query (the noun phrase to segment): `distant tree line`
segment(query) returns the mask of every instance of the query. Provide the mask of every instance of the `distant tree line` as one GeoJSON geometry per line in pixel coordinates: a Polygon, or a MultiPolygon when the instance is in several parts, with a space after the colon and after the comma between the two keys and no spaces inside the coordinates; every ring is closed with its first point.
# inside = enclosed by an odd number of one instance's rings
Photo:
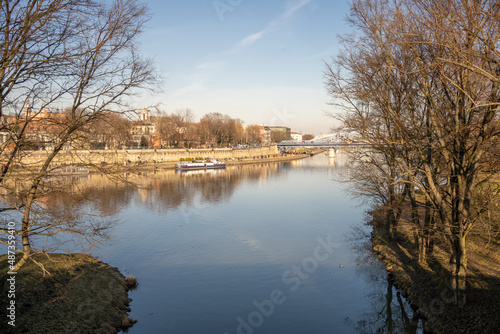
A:
{"type": "Polygon", "coordinates": [[[110,114],[89,125],[87,131],[91,148],[102,149],[111,149],[137,147],[147,148],[198,147],[213,147],[230,146],[243,143],[254,145],[259,145],[263,143],[263,128],[258,125],[243,126],[243,121],[217,112],[205,114],[200,118],[199,122],[195,122],[193,113],[191,109],[184,109],[169,114],[161,110],[156,110],[147,123],[154,127],[154,132],[141,131],[136,135],[131,130],[135,127],[141,128],[145,121],[141,120],[132,120],[125,115],[110,114]]]}

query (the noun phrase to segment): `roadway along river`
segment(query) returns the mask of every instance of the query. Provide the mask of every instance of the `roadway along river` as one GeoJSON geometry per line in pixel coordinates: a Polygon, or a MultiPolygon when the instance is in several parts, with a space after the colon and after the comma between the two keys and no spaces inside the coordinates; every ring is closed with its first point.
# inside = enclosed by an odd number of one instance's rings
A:
{"type": "Polygon", "coordinates": [[[365,225],[364,207],[345,192],[346,185],[338,182],[338,176],[349,172],[341,153],[334,160],[323,154],[303,160],[286,163],[231,167],[221,171],[175,173],[168,171],[139,177],[140,187],[104,186],[95,194],[102,197],[99,210],[106,213],[120,208],[119,222],[113,229],[111,244],[93,251],[101,260],[119,268],[126,275],[135,275],[139,281],[139,289],[131,293],[131,317],[138,321],[128,333],[208,333],[213,334],[256,333],[316,333],[421,333],[420,325],[411,323],[412,310],[399,296],[388,280],[384,268],[371,252],[369,237],[370,228],[365,225]]]}

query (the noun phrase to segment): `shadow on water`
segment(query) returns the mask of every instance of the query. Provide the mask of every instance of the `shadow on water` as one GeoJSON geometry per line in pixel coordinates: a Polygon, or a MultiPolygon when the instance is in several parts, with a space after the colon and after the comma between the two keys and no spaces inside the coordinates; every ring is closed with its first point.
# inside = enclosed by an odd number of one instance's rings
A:
{"type": "Polygon", "coordinates": [[[369,334],[375,333],[392,334],[398,333],[413,334],[424,334],[422,322],[418,318],[417,314],[401,295],[394,285],[393,278],[386,273],[384,265],[381,263],[373,252],[370,239],[370,233],[371,227],[366,225],[361,225],[353,226],[347,238],[354,254],[356,254],[357,268],[357,274],[370,283],[371,290],[366,299],[370,301],[370,306],[365,313],[356,318],[345,318],[345,324],[352,328],[358,333],[369,334]]]}

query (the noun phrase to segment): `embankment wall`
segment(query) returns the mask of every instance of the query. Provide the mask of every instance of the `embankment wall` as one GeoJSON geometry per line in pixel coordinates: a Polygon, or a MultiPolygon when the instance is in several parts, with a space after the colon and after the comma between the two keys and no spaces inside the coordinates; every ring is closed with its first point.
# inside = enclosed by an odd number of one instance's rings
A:
{"type": "MultiPolygon", "coordinates": [[[[280,150],[275,146],[267,146],[244,149],[219,148],[211,149],[139,149],[117,150],[93,150],[61,151],[54,159],[51,165],[76,164],[81,163],[102,164],[118,164],[123,165],[127,163],[158,163],[177,162],[182,158],[194,158],[199,157],[204,158],[229,159],[233,159],[258,156],[268,156],[278,155],[280,150]]],[[[23,153],[22,162],[26,164],[37,165],[43,163],[50,153],[50,151],[29,151],[23,153]]]]}

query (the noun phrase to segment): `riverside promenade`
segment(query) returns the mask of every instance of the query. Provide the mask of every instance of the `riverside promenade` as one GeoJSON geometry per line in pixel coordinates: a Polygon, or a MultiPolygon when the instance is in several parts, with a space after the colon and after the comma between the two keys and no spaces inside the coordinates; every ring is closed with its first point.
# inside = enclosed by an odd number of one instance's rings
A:
{"type": "MultiPolygon", "coordinates": [[[[198,149],[135,149],[113,150],[62,150],[55,156],[51,164],[53,166],[81,164],[92,165],[105,165],[154,164],[167,165],[171,163],[179,162],[182,158],[186,159],[191,158],[211,158],[225,160],[252,159],[255,157],[272,156],[276,157],[281,154],[276,146],[264,146],[245,149],[220,148],[198,149]]],[[[36,167],[45,162],[51,151],[24,151],[23,156],[19,158],[18,162],[26,166],[36,167]]]]}
{"type": "MultiPolygon", "coordinates": [[[[311,156],[311,153],[295,154],[282,154],[276,146],[265,146],[243,149],[222,148],[206,149],[138,149],[116,150],[75,150],[61,151],[55,156],[51,164],[52,169],[60,166],[83,165],[91,167],[91,171],[95,169],[102,171],[109,169],[109,168],[122,170],[123,168],[138,167],[142,169],[168,169],[175,168],[175,164],[182,159],[208,158],[224,160],[228,166],[237,165],[287,161],[301,159],[311,156]]],[[[43,164],[51,151],[29,151],[23,153],[22,159],[18,160],[18,164],[23,166],[25,172],[36,170],[43,164]]],[[[314,155],[322,150],[315,150],[314,155]]]]}

